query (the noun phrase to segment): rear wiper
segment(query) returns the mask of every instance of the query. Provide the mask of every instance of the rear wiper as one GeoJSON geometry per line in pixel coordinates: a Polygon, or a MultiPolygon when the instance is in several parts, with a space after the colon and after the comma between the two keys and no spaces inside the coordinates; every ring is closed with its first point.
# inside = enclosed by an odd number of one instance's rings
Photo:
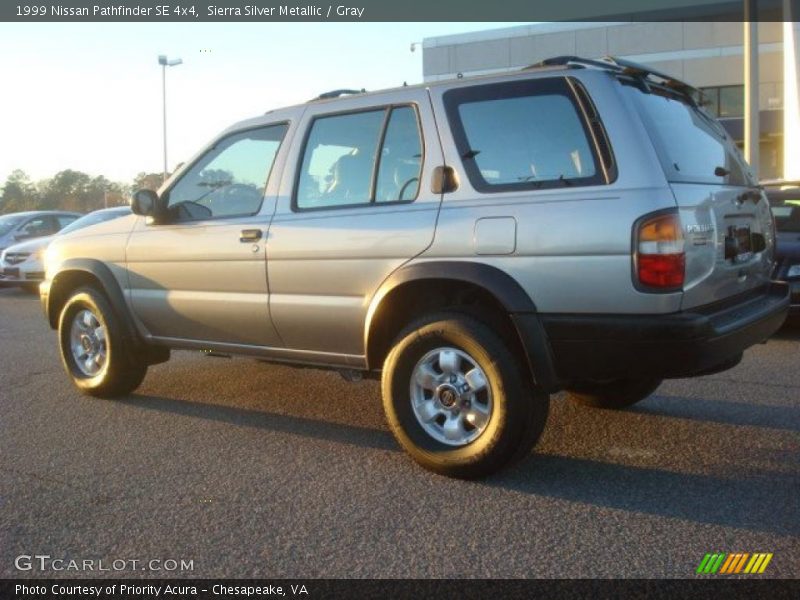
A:
{"type": "Polygon", "coordinates": [[[480,153],[480,150],[469,149],[460,157],[464,160],[468,159],[472,159],[480,153]]]}

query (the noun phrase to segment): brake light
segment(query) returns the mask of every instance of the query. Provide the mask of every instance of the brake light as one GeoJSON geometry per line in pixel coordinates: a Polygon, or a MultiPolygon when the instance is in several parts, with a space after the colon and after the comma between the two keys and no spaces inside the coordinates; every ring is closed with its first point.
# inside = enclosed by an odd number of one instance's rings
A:
{"type": "Polygon", "coordinates": [[[643,286],[664,290],[682,287],[685,277],[685,260],[684,243],[679,216],[675,213],[666,213],[641,221],[636,234],[636,244],[635,269],[638,280],[643,286]]]}

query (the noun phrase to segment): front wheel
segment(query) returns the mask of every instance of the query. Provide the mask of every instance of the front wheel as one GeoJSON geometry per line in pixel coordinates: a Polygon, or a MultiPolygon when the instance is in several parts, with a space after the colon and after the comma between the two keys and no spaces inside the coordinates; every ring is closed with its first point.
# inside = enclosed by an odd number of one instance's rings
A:
{"type": "Polygon", "coordinates": [[[549,396],[531,385],[504,341],[485,324],[470,316],[454,313],[440,313],[423,319],[406,328],[400,335],[385,361],[382,378],[383,401],[388,423],[397,440],[413,459],[427,469],[448,476],[470,479],[485,476],[501,468],[516,458],[526,455],[541,435],[548,415],[549,396]]]}
{"type": "Polygon", "coordinates": [[[85,287],[75,291],[66,303],[60,315],[58,330],[62,363],[77,388],[88,395],[109,398],[126,395],[138,387],[144,378],[147,370],[147,363],[126,346],[122,325],[104,295],[92,287],[85,287]]]}
{"type": "Polygon", "coordinates": [[[629,407],[650,396],[662,383],[662,379],[627,379],[623,380],[615,380],[608,382],[595,382],[580,384],[575,388],[567,390],[571,397],[576,403],[596,408],[612,409],[619,410],[629,407]]]}

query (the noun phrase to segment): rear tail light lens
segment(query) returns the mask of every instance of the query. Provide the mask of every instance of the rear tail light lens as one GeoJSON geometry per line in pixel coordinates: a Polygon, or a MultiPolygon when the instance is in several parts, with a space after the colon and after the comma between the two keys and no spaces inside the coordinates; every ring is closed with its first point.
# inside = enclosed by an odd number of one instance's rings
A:
{"type": "Polygon", "coordinates": [[[681,229],[680,219],[677,213],[668,213],[645,219],[639,223],[636,235],[635,275],[642,286],[659,290],[672,290],[682,287],[685,279],[685,264],[684,241],[681,229]]]}

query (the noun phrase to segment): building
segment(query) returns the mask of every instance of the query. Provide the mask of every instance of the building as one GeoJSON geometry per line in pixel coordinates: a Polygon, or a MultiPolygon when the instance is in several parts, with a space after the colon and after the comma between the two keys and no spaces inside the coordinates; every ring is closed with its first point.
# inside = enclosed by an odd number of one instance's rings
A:
{"type": "MultiPolygon", "coordinates": [[[[515,70],[553,56],[576,55],[587,58],[598,58],[609,55],[644,63],[702,89],[706,97],[708,110],[720,119],[733,138],[742,146],[744,134],[744,89],[743,24],[739,22],[652,22],[541,23],[508,28],[430,38],[423,40],[423,76],[426,81],[515,70]]],[[[800,157],[792,150],[784,163],[785,146],[791,148],[790,140],[785,144],[784,108],[788,97],[793,109],[791,122],[797,121],[797,67],[795,38],[799,39],[798,23],[763,22],[758,25],[759,51],[759,110],[760,114],[759,175],[761,179],[798,176],[794,163],[800,168],[800,157]],[[793,73],[788,90],[784,84],[785,62],[794,65],[786,71],[793,73]],[[791,61],[784,61],[784,37],[788,37],[791,61]]]]}

